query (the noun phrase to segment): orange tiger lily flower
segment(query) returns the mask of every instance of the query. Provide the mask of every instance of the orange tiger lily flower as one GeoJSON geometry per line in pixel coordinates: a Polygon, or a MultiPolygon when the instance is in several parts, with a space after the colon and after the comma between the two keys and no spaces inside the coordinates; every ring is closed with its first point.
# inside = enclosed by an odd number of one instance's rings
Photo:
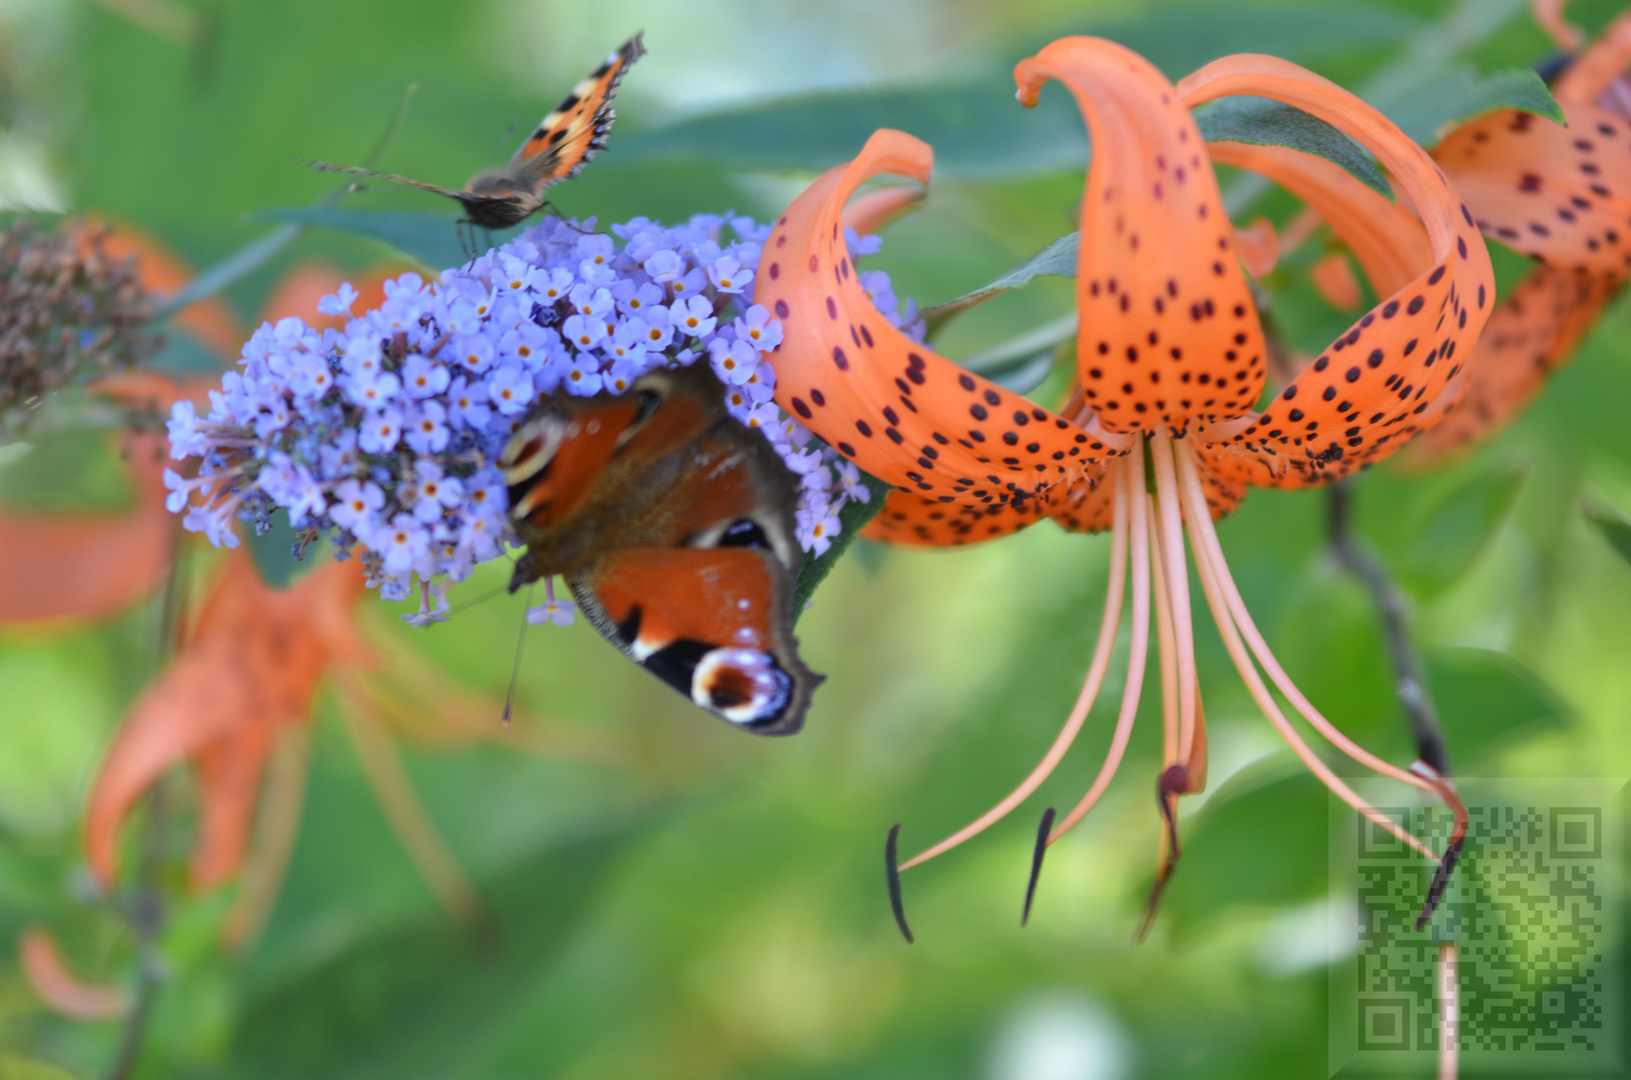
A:
{"type": "Polygon", "coordinates": [[[1328,482],[1391,454],[1413,435],[1438,397],[1459,387],[1460,366],[1491,311],[1494,284],[1489,258],[1471,217],[1431,158],[1374,109],[1335,85],[1276,57],[1238,56],[1216,61],[1175,86],[1139,55],[1109,41],[1075,36],[1055,42],[1015,68],[1021,103],[1033,104],[1042,83],[1057,78],[1074,94],[1088,122],[1094,153],[1082,204],[1077,299],[1080,316],[1076,383],[1060,415],[993,386],[886,325],[864,299],[841,241],[838,215],[863,182],[884,171],[927,182],[931,148],[901,132],[877,131],[854,161],[822,175],[786,210],[766,245],[757,298],[784,320],[784,341],[775,355],[778,401],[862,468],[897,487],[867,535],[910,545],[959,544],[1000,536],[1048,516],[1070,529],[1112,532],[1111,578],[1097,646],[1077,705],[1041,763],[1012,793],[971,825],[901,864],[903,870],[951,849],[1006,815],[1038,787],[1074,741],[1107,673],[1130,568],[1133,627],[1126,691],[1105,764],[1081,802],[1044,836],[1051,844],[1080,819],[1107,788],[1127,745],[1143,679],[1153,607],[1164,699],[1165,749],[1158,789],[1166,826],[1160,887],[1177,854],[1175,799],[1205,786],[1206,735],[1195,668],[1185,537],[1223,641],[1254,699],[1297,756],[1345,802],[1448,871],[1455,849],[1442,859],[1360,798],[1307,743],[1267,688],[1271,682],[1314,730],[1357,763],[1442,798],[1460,813],[1453,789],[1422,763],[1403,769],[1371,755],[1330,724],[1289,679],[1250,618],[1225,562],[1212,521],[1235,506],[1249,485],[1296,487],[1328,482]],[[1348,244],[1384,299],[1309,364],[1261,412],[1255,408],[1266,381],[1264,335],[1212,169],[1215,161],[1256,169],[1316,207],[1348,244]],[[1373,151],[1404,196],[1397,207],[1328,162],[1283,148],[1203,143],[1189,109],[1236,93],[1274,98],[1338,126],[1373,151]],[[1146,492],[1146,452],[1156,487],[1146,492]]]}
{"type": "MultiPolygon", "coordinates": [[[[1611,25],[1601,39],[1575,57],[1551,89],[1568,122],[1566,127],[1515,110],[1502,110],[1461,125],[1433,153],[1464,198],[1485,235],[1537,261],[1533,272],[1496,308],[1471,364],[1468,384],[1451,412],[1411,449],[1408,459],[1413,466],[1436,463],[1501,428],[1539,393],[1552,373],[1569,359],[1625,283],[1631,262],[1631,114],[1626,111],[1622,77],[1631,61],[1631,16],[1628,12],[1611,25]]],[[[1537,15],[1560,40],[1578,40],[1578,32],[1561,21],[1562,4],[1538,5],[1537,15]]]]}
{"type": "Polygon", "coordinates": [[[118,829],[139,798],[173,765],[189,761],[198,781],[202,819],[192,865],[193,886],[205,890],[230,876],[242,862],[263,774],[280,735],[308,721],[318,683],[325,670],[368,666],[373,662],[355,627],[353,607],[364,591],[360,566],[354,562],[325,562],[287,592],[265,585],[247,554],[232,552],[177,659],[139,700],[109,748],[92,789],[87,810],[84,839],[89,866],[105,885],[118,875],[118,829]]]}

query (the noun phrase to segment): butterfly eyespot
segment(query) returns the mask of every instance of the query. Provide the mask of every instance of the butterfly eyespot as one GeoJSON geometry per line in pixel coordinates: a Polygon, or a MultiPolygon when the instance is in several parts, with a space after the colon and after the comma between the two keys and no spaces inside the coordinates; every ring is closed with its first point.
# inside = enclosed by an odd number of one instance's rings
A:
{"type": "Polygon", "coordinates": [[[784,711],[790,697],[792,683],[788,675],[779,668],[771,655],[758,649],[744,648],[718,648],[707,653],[697,662],[692,679],[692,698],[695,703],[718,714],[733,724],[752,725],[774,719],[784,711]]]}

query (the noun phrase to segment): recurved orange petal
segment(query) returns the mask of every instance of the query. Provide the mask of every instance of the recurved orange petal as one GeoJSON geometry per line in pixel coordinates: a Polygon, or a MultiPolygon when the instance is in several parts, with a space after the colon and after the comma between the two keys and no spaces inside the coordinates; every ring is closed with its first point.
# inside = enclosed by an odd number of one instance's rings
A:
{"type": "Polygon", "coordinates": [[[1622,77],[1631,63],[1631,11],[1617,17],[1596,41],[1574,58],[1553,85],[1554,97],[1566,107],[1571,104],[1591,104],[1597,102],[1616,80],[1622,77]]]}
{"type": "Polygon", "coordinates": [[[899,185],[872,191],[855,199],[844,209],[841,220],[844,227],[864,236],[876,233],[901,214],[914,207],[926,197],[927,189],[921,185],[899,185]]]}
{"type": "Polygon", "coordinates": [[[1022,397],[961,368],[889,325],[865,296],[845,247],[840,220],[845,203],[861,183],[883,172],[927,182],[933,155],[928,145],[898,131],[876,131],[854,161],[825,172],[790,205],[769,236],[756,281],[756,302],[768,306],[782,322],[784,337],[772,360],[777,372],[776,401],[866,471],[892,485],[936,499],[993,504],[1026,497],[1080,474],[1085,464],[1102,460],[1103,447],[1074,425],[1022,397]]]}
{"type": "Polygon", "coordinates": [[[363,584],[358,563],[325,562],[287,592],[265,586],[248,557],[240,550],[229,555],[190,639],[174,663],[142,697],[112,742],[93,788],[86,815],[85,840],[88,862],[101,881],[112,882],[118,871],[117,832],[135,802],[171,767],[187,759],[198,767],[203,826],[194,864],[194,884],[203,888],[231,874],[241,862],[265,764],[276,736],[283,729],[309,720],[318,679],[331,663],[366,663],[368,654],[349,619],[363,584]]]}
{"type": "Polygon", "coordinates": [[[255,810],[260,800],[261,783],[279,733],[280,724],[240,724],[230,737],[216,740],[192,755],[200,815],[198,835],[191,863],[191,878],[194,888],[205,891],[226,880],[242,865],[252,828],[255,810]]]}
{"type": "Polygon", "coordinates": [[[1445,417],[1412,443],[1403,456],[1412,465],[1429,465],[1501,427],[1537,395],[1554,369],[1571,357],[1579,342],[1591,329],[1616,290],[1612,283],[1596,276],[1552,266],[1540,266],[1496,308],[1476,346],[1476,356],[1467,385],[1445,417]]]}
{"type": "Polygon", "coordinates": [[[1591,105],[1571,101],[1563,106],[1569,122],[1567,128],[1531,114],[1506,110],[1475,119],[1450,133],[1434,153],[1484,232],[1516,250],[1555,265],[1623,280],[1631,260],[1631,124],[1591,105]]]}
{"type": "Polygon", "coordinates": [[[1261,278],[1272,272],[1278,261],[1280,249],[1278,235],[1272,223],[1266,217],[1259,217],[1236,232],[1236,241],[1241,261],[1249,273],[1256,277],[1261,278]]]}
{"type": "Polygon", "coordinates": [[[162,475],[167,461],[163,436],[148,432],[130,437],[125,455],[135,493],[135,506],[128,512],[116,514],[101,513],[34,515],[11,512],[0,514],[0,624],[106,617],[151,594],[168,571],[179,520],[166,510],[162,475]]]}
{"type": "Polygon", "coordinates": [[[1015,67],[1020,102],[1034,106],[1042,83],[1057,78],[1072,92],[1086,120],[1095,150],[1081,207],[1081,244],[1076,287],[1079,313],[1078,368],[1085,394],[1106,429],[1120,433],[1164,427],[1183,434],[1193,422],[1239,417],[1256,403],[1265,381],[1264,345],[1255,305],[1238,261],[1233,232],[1196,124],[1172,84],[1146,59],[1118,44],[1096,38],[1073,37],[1057,40],[1015,67]]]}
{"type": "MultiPolygon", "coordinates": [[[[1391,202],[1330,160],[1284,147],[1251,145],[1224,141],[1207,144],[1214,162],[1248,169],[1270,179],[1303,200],[1353,253],[1378,295],[1391,295],[1433,264],[1431,245],[1421,225],[1409,211],[1391,202]]],[[[1294,230],[1288,229],[1284,239],[1289,242],[1294,230]]]]}
{"type": "Polygon", "coordinates": [[[19,966],[30,987],[49,1008],[63,1016],[86,1023],[120,1019],[129,1012],[130,999],[121,988],[112,985],[89,982],[74,972],[63,955],[54,934],[42,927],[33,926],[24,930],[17,941],[19,966]]]}
{"type": "Polygon", "coordinates": [[[1339,127],[1372,151],[1416,210],[1430,242],[1434,265],[1370,310],[1301,373],[1259,417],[1205,454],[1221,472],[1249,482],[1297,485],[1334,478],[1393,452],[1421,427],[1421,416],[1457,376],[1493,307],[1494,280],[1489,258],[1472,216],[1427,154],[1377,111],[1347,91],[1295,65],[1273,57],[1234,56],[1209,64],[1181,82],[1185,100],[1194,103],[1234,94],[1260,95],[1290,104],[1339,127]]]}
{"type": "Polygon", "coordinates": [[[1341,252],[1333,252],[1315,264],[1309,271],[1310,280],[1326,301],[1339,310],[1347,311],[1357,307],[1362,299],[1362,291],[1346,255],[1341,252]]]}

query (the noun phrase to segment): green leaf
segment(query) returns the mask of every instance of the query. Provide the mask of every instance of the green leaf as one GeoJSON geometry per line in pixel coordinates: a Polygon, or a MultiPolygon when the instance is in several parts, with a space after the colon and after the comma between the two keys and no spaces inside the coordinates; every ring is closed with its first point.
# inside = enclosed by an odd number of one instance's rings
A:
{"type": "Polygon", "coordinates": [[[1449,587],[1469,569],[1504,521],[1525,476],[1521,469],[1489,472],[1473,478],[1432,505],[1414,523],[1411,540],[1400,557],[1397,572],[1402,582],[1419,597],[1430,597],[1449,587]]]}
{"type": "Polygon", "coordinates": [[[318,564],[319,560],[332,557],[333,552],[326,543],[307,545],[301,558],[295,558],[296,531],[289,525],[286,510],[279,507],[271,516],[271,529],[263,535],[256,535],[252,529],[245,529],[246,536],[244,542],[251,557],[266,584],[276,589],[287,589],[298,578],[318,564]]]}
{"type": "MultiPolygon", "coordinates": [[[[1303,62],[1329,54],[1370,47],[1392,45],[1420,34],[1424,23],[1390,7],[1368,3],[1347,3],[1309,7],[1277,3],[1217,3],[1206,0],[1192,0],[1186,3],[1156,3],[1135,15],[1093,26],[1089,32],[1121,43],[1150,60],[1174,81],[1215,59],[1237,53],[1263,53],[1303,62]]],[[[1084,32],[1077,18],[1070,25],[1057,28],[1059,34],[1084,32]]]]}
{"type": "Polygon", "coordinates": [[[63,1069],[45,1062],[10,1054],[0,1054],[0,1080],[75,1080],[73,1074],[63,1069]]]}
{"type": "MultiPolygon", "coordinates": [[[[572,950],[588,938],[583,924],[598,913],[603,881],[633,840],[655,823],[657,813],[646,813],[531,855],[481,887],[496,921],[487,940],[471,942],[437,910],[408,925],[367,927],[368,935],[338,939],[349,946],[300,977],[272,984],[247,1012],[232,1048],[235,1061],[225,1074],[241,1077],[335,1076],[375,1077],[495,1075],[480,1066],[491,1055],[502,1051],[511,1033],[546,1023],[573,1004],[559,985],[560,968],[570,965],[572,950]]],[[[559,1075],[570,1051],[546,1046],[531,1075],[559,1075]]]]}
{"type": "Polygon", "coordinates": [[[1196,120],[1202,135],[1208,142],[1229,141],[1264,146],[1284,146],[1325,158],[1337,164],[1382,195],[1391,199],[1392,192],[1370,153],[1338,128],[1292,106],[1264,98],[1240,96],[1215,101],[1196,111],[1196,120]]]}
{"type": "Polygon", "coordinates": [[[1613,548],[1627,563],[1631,563],[1631,523],[1613,512],[1587,507],[1585,511],[1587,517],[1598,529],[1613,548]]]}
{"type": "Polygon", "coordinates": [[[1490,751],[1518,737],[1565,728],[1573,716],[1572,710],[1547,683],[1505,654],[1484,649],[1439,647],[1425,652],[1424,663],[1429,689],[1443,729],[1451,760],[1458,772],[1467,773],[1469,765],[1490,751]]]}
{"type": "MultiPolygon", "coordinates": [[[[469,255],[459,240],[457,218],[450,214],[425,211],[357,211],[321,206],[264,209],[251,215],[252,219],[282,221],[305,227],[320,227],[367,237],[384,244],[435,272],[467,263],[469,255]]],[[[508,241],[519,232],[517,228],[481,234],[481,243],[495,245],[508,241]]]]}
{"type": "MultiPolygon", "coordinates": [[[[165,302],[153,316],[153,321],[160,321],[198,301],[212,296],[263,266],[297,239],[304,231],[305,225],[290,224],[261,236],[198,275],[165,302]]],[[[395,113],[364,161],[365,167],[372,167],[383,154],[400,128],[418,84],[412,84],[407,87],[395,113]]],[[[348,182],[324,195],[317,205],[324,208],[336,206],[355,186],[348,182]]]]}
{"type": "Polygon", "coordinates": [[[184,377],[213,374],[219,376],[224,370],[222,361],[189,334],[172,327],[165,331],[165,345],[149,364],[153,370],[169,375],[184,377]]]}
{"type": "Polygon", "coordinates": [[[1068,344],[1076,337],[1077,317],[1073,312],[993,348],[961,359],[961,365],[1017,393],[1026,394],[1044,382],[1068,344]]]}
{"type": "Polygon", "coordinates": [[[1371,596],[1357,578],[1339,568],[1323,551],[1313,556],[1295,582],[1273,630],[1273,644],[1281,664],[1306,696],[1339,728],[1363,744],[1386,754],[1385,744],[1404,749],[1406,731],[1397,698],[1379,616],[1371,596]]]}
{"type": "MultiPolygon", "coordinates": [[[[702,160],[726,170],[822,170],[851,159],[875,130],[886,127],[906,131],[935,147],[937,176],[990,179],[1082,168],[1087,146],[1083,122],[1065,93],[1045,93],[1035,109],[1025,110],[1013,101],[1012,64],[1057,34],[1049,34],[1005,51],[1002,61],[963,78],[915,86],[882,86],[787,97],[695,116],[664,127],[619,133],[606,160],[623,163],[680,158],[702,160]]],[[[1096,32],[1134,48],[1175,79],[1212,59],[1236,51],[1265,52],[1294,59],[1405,40],[1421,23],[1381,7],[1349,4],[1308,12],[1281,5],[1218,5],[1194,3],[1086,26],[1079,16],[1062,33],[1096,32]]]]}
{"type": "Polygon", "coordinates": [[[1080,231],[1074,231],[1053,242],[1037,254],[985,286],[950,301],[924,310],[922,314],[926,327],[926,337],[932,339],[942,327],[958,314],[1008,290],[1023,287],[1039,276],[1075,277],[1080,243],[1080,231]]]}
{"type": "Polygon", "coordinates": [[[939,176],[986,179],[1020,176],[1080,167],[1088,151],[1084,126],[1073,105],[1062,98],[1046,100],[1031,111],[1014,102],[1012,84],[994,75],[975,81],[946,82],[914,87],[877,87],[788,97],[754,105],[697,116],[666,127],[630,133],[615,143],[617,161],[630,163],[655,159],[695,159],[727,170],[816,172],[853,158],[875,130],[888,127],[905,131],[935,147],[935,170],[939,176]]]}
{"type": "Polygon", "coordinates": [[[886,494],[893,489],[888,484],[862,471],[861,478],[871,496],[868,502],[849,501],[839,513],[841,527],[839,536],[821,556],[806,556],[798,577],[793,602],[795,622],[803,613],[815,590],[850,547],[866,524],[881,511],[886,494]]]}
{"type": "Polygon", "coordinates": [[[1225,782],[1181,836],[1182,855],[1163,900],[1163,913],[1179,932],[1191,932],[1235,909],[1289,906],[1322,896],[1328,884],[1329,804],[1326,789],[1310,774],[1298,767],[1276,765],[1267,769],[1253,768],[1225,782]]]}
{"type": "Polygon", "coordinates": [[[1497,109],[1511,108],[1537,115],[1561,124],[1565,119],[1561,109],[1539,76],[1530,69],[1505,70],[1482,76],[1469,67],[1457,66],[1444,69],[1394,102],[1378,103],[1378,107],[1410,137],[1425,146],[1433,146],[1451,127],[1497,109]]]}

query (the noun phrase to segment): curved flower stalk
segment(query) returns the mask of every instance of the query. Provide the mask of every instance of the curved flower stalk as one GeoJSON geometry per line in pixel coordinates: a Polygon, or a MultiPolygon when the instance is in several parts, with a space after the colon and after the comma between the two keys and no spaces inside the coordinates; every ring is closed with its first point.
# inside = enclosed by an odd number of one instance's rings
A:
{"type": "Polygon", "coordinates": [[[1281,709],[1271,684],[1318,736],[1369,769],[1459,805],[1449,784],[1422,764],[1403,769],[1373,756],[1332,726],[1293,684],[1254,625],[1230,574],[1212,521],[1236,506],[1249,485],[1296,487],[1332,481],[1403,446],[1438,397],[1457,388],[1460,367],[1490,312],[1494,284],[1489,259],[1469,214],[1431,160],[1379,113],[1331,83],[1276,58],[1239,55],[1208,65],[1175,87],[1141,57],[1107,40],[1067,37],[1016,67],[1020,101],[1032,104],[1043,82],[1056,78],[1075,94],[1096,147],[1082,206],[1077,298],[1080,315],[1076,382],[1058,416],[990,385],[877,324],[838,241],[837,216],[850,193],[880,171],[927,179],[930,148],[899,132],[877,131],[855,161],[827,172],[794,201],[771,234],[756,297],[784,319],[784,343],[774,355],[778,400],[864,469],[897,486],[869,535],[919,545],[958,544],[1000,536],[1047,516],[1074,530],[1112,532],[1111,580],[1097,647],[1076,706],[1041,763],[1012,793],[971,825],[901,864],[906,870],[967,840],[1014,809],[1040,785],[1069,748],[1097,696],[1109,665],[1130,567],[1133,633],[1126,688],[1105,764],[1082,800],[1038,840],[1051,844],[1085,815],[1113,778],[1131,734],[1154,615],[1164,701],[1164,766],[1157,785],[1166,828],[1157,894],[1177,853],[1175,800],[1205,784],[1206,735],[1195,666],[1187,560],[1192,553],[1208,606],[1248,691],[1295,754],[1341,799],[1449,872],[1459,838],[1442,859],[1361,799],[1325,762],[1281,709]],[[1212,170],[1214,160],[1257,169],[1317,207],[1351,246],[1383,298],[1258,411],[1266,376],[1263,332],[1212,170]],[[1326,162],[1281,148],[1203,145],[1189,108],[1230,93],[1260,95],[1288,103],[1342,128],[1376,154],[1415,213],[1399,209],[1326,162]]]}
{"type": "MultiPolygon", "coordinates": [[[[746,303],[767,230],[747,218],[729,219],[735,239],[725,239],[726,218],[701,215],[671,229],[640,217],[602,234],[593,225],[548,218],[509,243],[428,284],[413,273],[386,283],[383,304],[350,318],[357,294],[348,284],[318,304],[324,315],[348,315],[343,329],[318,329],[292,316],[260,327],[245,346],[241,372],[228,373],[206,416],[180,404],[169,422],[173,458],[201,458],[195,479],[169,473],[172,509],[186,512],[185,525],[230,548],[239,519],[263,531],[272,510],[281,506],[307,538],[330,532],[342,552],[358,547],[371,584],[387,598],[404,599],[416,577],[421,587],[420,624],[443,617],[430,606],[430,584],[440,577],[461,581],[478,562],[496,558],[511,539],[504,485],[494,462],[517,424],[542,394],[621,392],[653,367],[708,361],[726,384],[730,413],[764,432],[802,482],[797,531],[804,549],[821,554],[839,529],[838,512],[849,499],[868,497],[857,471],[830,449],[811,444],[809,430],[777,409],[772,398],[775,372],[761,357],[781,341],[782,325],[766,307],[746,303]]],[[[910,325],[915,310],[894,311],[891,296],[889,325],[910,325]]],[[[873,296],[889,296],[887,276],[873,275],[873,296]]]]}
{"type": "MultiPolygon", "coordinates": [[[[1514,110],[1497,111],[1460,126],[1433,151],[1487,237],[1535,260],[1535,269],[1493,311],[1465,390],[1448,414],[1409,452],[1412,465],[1429,465],[1452,455],[1497,430],[1529,404],[1556,369],[1567,362],[1625,283],[1631,258],[1631,102],[1622,79],[1631,60],[1631,13],[1618,17],[1599,40],[1576,55],[1551,88],[1568,121],[1566,127],[1514,110]]],[[[1561,22],[1562,4],[1551,4],[1537,13],[1564,38],[1578,33],[1561,22]]]]}

